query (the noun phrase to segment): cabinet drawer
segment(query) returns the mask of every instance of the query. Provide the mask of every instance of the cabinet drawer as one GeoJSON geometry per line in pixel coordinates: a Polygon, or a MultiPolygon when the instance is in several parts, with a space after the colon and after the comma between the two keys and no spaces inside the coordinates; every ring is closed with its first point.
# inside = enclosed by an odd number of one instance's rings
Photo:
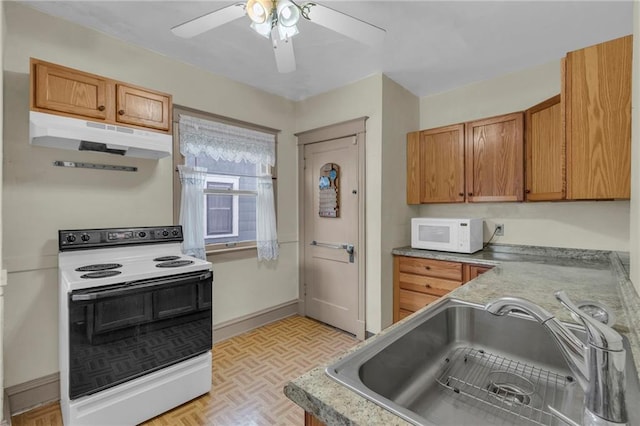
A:
{"type": "Polygon", "coordinates": [[[400,272],[399,277],[399,285],[401,289],[430,294],[438,296],[443,296],[462,285],[462,281],[454,281],[420,275],[415,275],[400,272]]]}
{"type": "Polygon", "coordinates": [[[439,296],[437,296],[401,289],[399,292],[399,304],[400,310],[416,311],[433,302],[439,299],[439,296]]]}
{"type": "Polygon", "coordinates": [[[447,279],[457,281],[462,281],[462,264],[457,262],[453,262],[429,259],[406,257],[401,257],[399,260],[399,272],[447,279]]]}

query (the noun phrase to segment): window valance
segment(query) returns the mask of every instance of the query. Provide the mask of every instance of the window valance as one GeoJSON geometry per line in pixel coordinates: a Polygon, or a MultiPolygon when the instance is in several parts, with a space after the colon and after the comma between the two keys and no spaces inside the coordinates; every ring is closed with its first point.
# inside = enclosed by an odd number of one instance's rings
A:
{"type": "Polygon", "coordinates": [[[184,156],[191,155],[196,156],[205,155],[216,160],[232,161],[236,162],[245,161],[256,164],[266,164],[273,167],[276,159],[275,146],[275,136],[271,134],[203,119],[181,114],[179,118],[180,144],[180,151],[184,156]]]}

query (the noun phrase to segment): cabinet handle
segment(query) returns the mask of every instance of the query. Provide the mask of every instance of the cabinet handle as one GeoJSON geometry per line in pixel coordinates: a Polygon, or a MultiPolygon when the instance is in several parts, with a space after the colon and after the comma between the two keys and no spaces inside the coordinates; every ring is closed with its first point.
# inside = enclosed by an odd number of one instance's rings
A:
{"type": "Polygon", "coordinates": [[[118,113],[120,115],[124,115],[125,113],[125,111],[123,110],[119,110],[118,113]]]}
{"type": "Polygon", "coordinates": [[[427,270],[430,270],[432,268],[429,266],[425,266],[426,271],[427,270]]]}
{"type": "Polygon", "coordinates": [[[462,197],[463,195],[464,197],[464,193],[462,192],[461,191],[458,195],[462,197]]]}
{"type": "Polygon", "coordinates": [[[529,194],[531,192],[528,188],[526,191],[525,189],[525,193],[529,194]]]}
{"type": "Polygon", "coordinates": [[[466,195],[471,196],[474,194],[471,192],[470,192],[466,195]]]}
{"type": "Polygon", "coordinates": [[[99,105],[97,109],[100,111],[104,111],[105,110],[105,106],[103,105],[99,105]]]}
{"type": "Polygon", "coordinates": [[[431,285],[429,284],[425,284],[425,288],[431,288],[431,285]]]}

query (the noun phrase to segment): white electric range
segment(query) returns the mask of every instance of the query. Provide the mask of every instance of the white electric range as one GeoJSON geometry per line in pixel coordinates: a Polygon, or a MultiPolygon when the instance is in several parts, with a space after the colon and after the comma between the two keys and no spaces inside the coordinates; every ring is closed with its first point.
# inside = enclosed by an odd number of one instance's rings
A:
{"type": "Polygon", "coordinates": [[[209,391],[211,387],[212,309],[212,288],[213,276],[210,262],[181,254],[182,231],[181,226],[69,230],[59,231],[59,322],[61,405],[64,423],[68,425],[121,425],[136,424],[153,417],[209,391]]]}

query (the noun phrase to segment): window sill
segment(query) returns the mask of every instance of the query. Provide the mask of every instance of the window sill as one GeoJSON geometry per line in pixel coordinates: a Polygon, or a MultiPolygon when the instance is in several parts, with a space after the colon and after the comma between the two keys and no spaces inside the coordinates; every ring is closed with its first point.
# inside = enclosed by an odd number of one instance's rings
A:
{"type": "Polygon", "coordinates": [[[216,249],[206,250],[206,256],[209,260],[209,258],[216,263],[238,260],[253,258],[257,257],[257,245],[251,245],[249,246],[244,246],[224,248],[216,249]]]}

